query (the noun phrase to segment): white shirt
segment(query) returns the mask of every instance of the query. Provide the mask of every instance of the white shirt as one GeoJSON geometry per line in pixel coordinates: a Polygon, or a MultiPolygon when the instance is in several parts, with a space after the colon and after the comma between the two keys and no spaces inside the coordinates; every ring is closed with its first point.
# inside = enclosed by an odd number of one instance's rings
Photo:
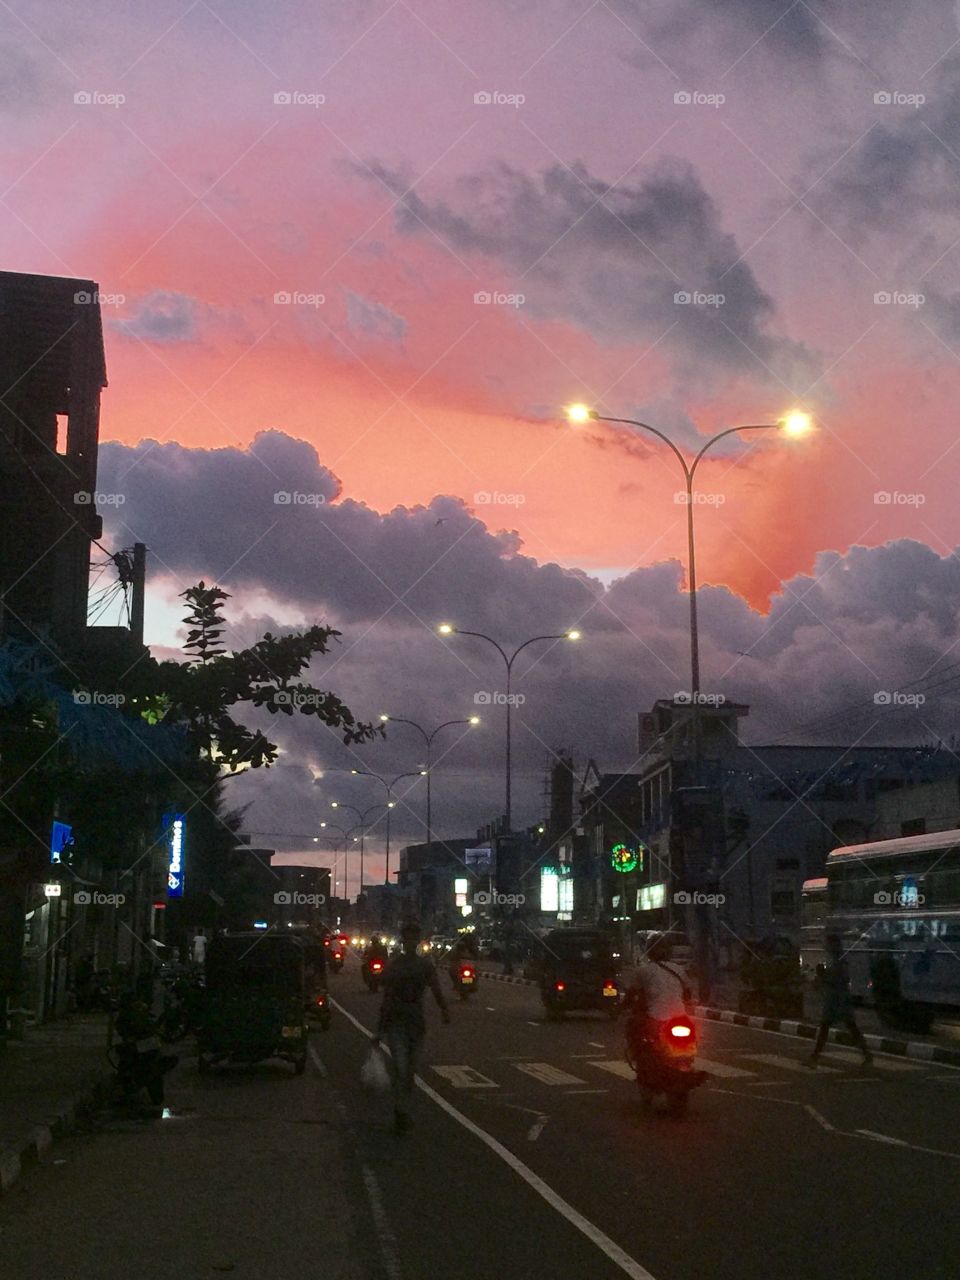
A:
{"type": "Polygon", "coordinates": [[[680,973],[670,965],[663,965],[649,961],[643,961],[638,971],[638,983],[645,997],[646,1011],[649,1017],[659,1021],[686,1015],[687,1011],[683,1001],[684,981],[680,973]]]}

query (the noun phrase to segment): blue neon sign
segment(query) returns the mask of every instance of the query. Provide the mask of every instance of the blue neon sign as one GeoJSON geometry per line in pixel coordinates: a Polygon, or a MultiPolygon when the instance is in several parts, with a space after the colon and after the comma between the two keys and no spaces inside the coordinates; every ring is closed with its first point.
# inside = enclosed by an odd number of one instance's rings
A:
{"type": "Polygon", "coordinates": [[[185,823],[184,815],[175,813],[168,816],[166,822],[168,832],[167,836],[168,848],[168,879],[167,894],[168,898],[179,898],[183,896],[184,878],[184,845],[185,823]]]}
{"type": "Polygon", "coordinates": [[[52,825],[51,842],[51,856],[50,861],[55,864],[61,862],[64,849],[73,843],[73,833],[72,826],[55,820],[52,825]]]}

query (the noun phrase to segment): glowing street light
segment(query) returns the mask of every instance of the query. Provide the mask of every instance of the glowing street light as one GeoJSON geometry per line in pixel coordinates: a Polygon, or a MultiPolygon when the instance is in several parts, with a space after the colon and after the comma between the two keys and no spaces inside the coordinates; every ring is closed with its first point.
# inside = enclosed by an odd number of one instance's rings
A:
{"type": "Polygon", "coordinates": [[[590,421],[600,421],[623,425],[654,435],[669,447],[682,469],[686,485],[686,497],[688,544],[688,590],[690,606],[690,632],[692,715],[694,728],[694,750],[697,757],[699,752],[699,736],[697,730],[697,710],[700,679],[696,564],[695,555],[693,486],[697,468],[705,455],[720,440],[737,433],[756,430],[781,430],[790,437],[797,438],[807,434],[813,427],[811,415],[799,409],[791,410],[775,423],[737,425],[723,430],[707,440],[689,463],[675,442],[663,431],[646,423],[624,418],[602,415],[585,404],[572,404],[565,409],[568,422],[578,424],[590,421]]]}
{"type": "MultiPolygon", "coordinates": [[[[431,790],[432,768],[432,746],[434,738],[445,728],[455,725],[478,726],[481,718],[475,714],[467,719],[456,719],[444,722],[429,732],[419,723],[407,718],[393,717],[387,714],[380,714],[381,721],[408,725],[416,729],[424,740],[427,755],[426,768],[419,773],[427,778],[426,821],[427,844],[432,843],[432,797],[431,790]]],[[[444,634],[450,634],[454,629],[448,624],[444,624],[438,629],[444,634]]]]}
{"type": "Polygon", "coordinates": [[[520,644],[509,656],[499,642],[486,634],[465,630],[448,623],[441,623],[436,630],[442,635],[464,635],[479,638],[493,645],[504,661],[506,669],[507,687],[505,703],[506,717],[505,786],[505,821],[507,834],[512,830],[512,770],[511,766],[512,740],[512,705],[511,683],[513,664],[522,650],[533,643],[544,641],[577,640],[581,638],[581,631],[572,628],[560,634],[534,636],[520,644]]]}

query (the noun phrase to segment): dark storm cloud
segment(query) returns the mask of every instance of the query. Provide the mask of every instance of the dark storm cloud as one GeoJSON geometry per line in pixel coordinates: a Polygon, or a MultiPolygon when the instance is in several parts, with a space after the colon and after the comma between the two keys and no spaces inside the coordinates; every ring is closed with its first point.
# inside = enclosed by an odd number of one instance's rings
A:
{"type": "Polygon", "coordinates": [[[136,302],[130,314],[121,320],[113,321],[111,326],[120,334],[132,335],[145,341],[163,343],[191,342],[198,338],[200,315],[206,308],[192,297],[174,292],[156,290],[136,302]]]}
{"type": "Polygon", "coordinates": [[[422,197],[395,173],[380,166],[377,176],[398,194],[397,228],[411,236],[431,231],[459,254],[482,257],[497,264],[511,290],[524,293],[527,308],[546,318],[571,321],[603,342],[664,341],[686,364],[765,377],[769,371],[791,384],[803,371],[808,378],[814,362],[806,349],[769,333],[775,306],[743,260],[735,237],[722,229],[718,210],[691,167],[682,161],[665,161],[650,168],[642,179],[612,185],[592,176],[584,165],[554,166],[535,178],[504,163],[492,171],[460,179],[449,199],[422,197]]]}
{"type": "MultiPolygon", "coordinates": [[[[850,226],[895,231],[907,229],[918,233],[918,214],[948,214],[953,218],[960,193],[960,169],[956,158],[960,143],[960,87],[940,82],[943,91],[926,85],[928,100],[914,108],[883,102],[876,105],[877,123],[864,140],[839,164],[819,201],[840,214],[850,226]]],[[[890,95],[895,89],[880,88],[877,92],[890,95]]]]}

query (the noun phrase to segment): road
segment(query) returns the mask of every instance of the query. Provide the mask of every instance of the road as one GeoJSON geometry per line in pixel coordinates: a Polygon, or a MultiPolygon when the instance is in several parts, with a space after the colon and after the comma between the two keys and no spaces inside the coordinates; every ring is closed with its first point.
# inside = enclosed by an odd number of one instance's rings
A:
{"type": "Polygon", "coordinates": [[[487,980],[445,1027],[432,1015],[413,1132],[400,1139],[391,1132],[389,1104],[366,1098],[357,1081],[367,1042],[359,1028],[373,1026],[377,1008],[353,961],[330,985],[338,1007],[331,1031],[311,1037],[311,1068],[297,1081],[281,1063],[199,1078],[188,1061],[170,1078],[172,1117],[136,1134],[109,1130],[56,1148],[68,1163],[37,1171],[22,1195],[0,1205],[0,1241],[21,1274],[112,1280],[131,1275],[188,1280],[228,1270],[238,1277],[335,1275],[346,1280],[507,1280],[548,1276],[556,1280],[809,1280],[827,1274],[834,1280],[936,1280],[960,1274],[960,1242],[954,1213],[960,1166],[960,1070],[882,1057],[866,1072],[853,1052],[833,1049],[814,1073],[802,1063],[808,1045],[795,1038],[722,1024],[702,1024],[701,1063],[710,1074],[683,1121],[644,1112],[621,1059],[621,1028],[596,1014],[571,1015],[559,1025],[543,1021],[535,990],[487,980]]]}

